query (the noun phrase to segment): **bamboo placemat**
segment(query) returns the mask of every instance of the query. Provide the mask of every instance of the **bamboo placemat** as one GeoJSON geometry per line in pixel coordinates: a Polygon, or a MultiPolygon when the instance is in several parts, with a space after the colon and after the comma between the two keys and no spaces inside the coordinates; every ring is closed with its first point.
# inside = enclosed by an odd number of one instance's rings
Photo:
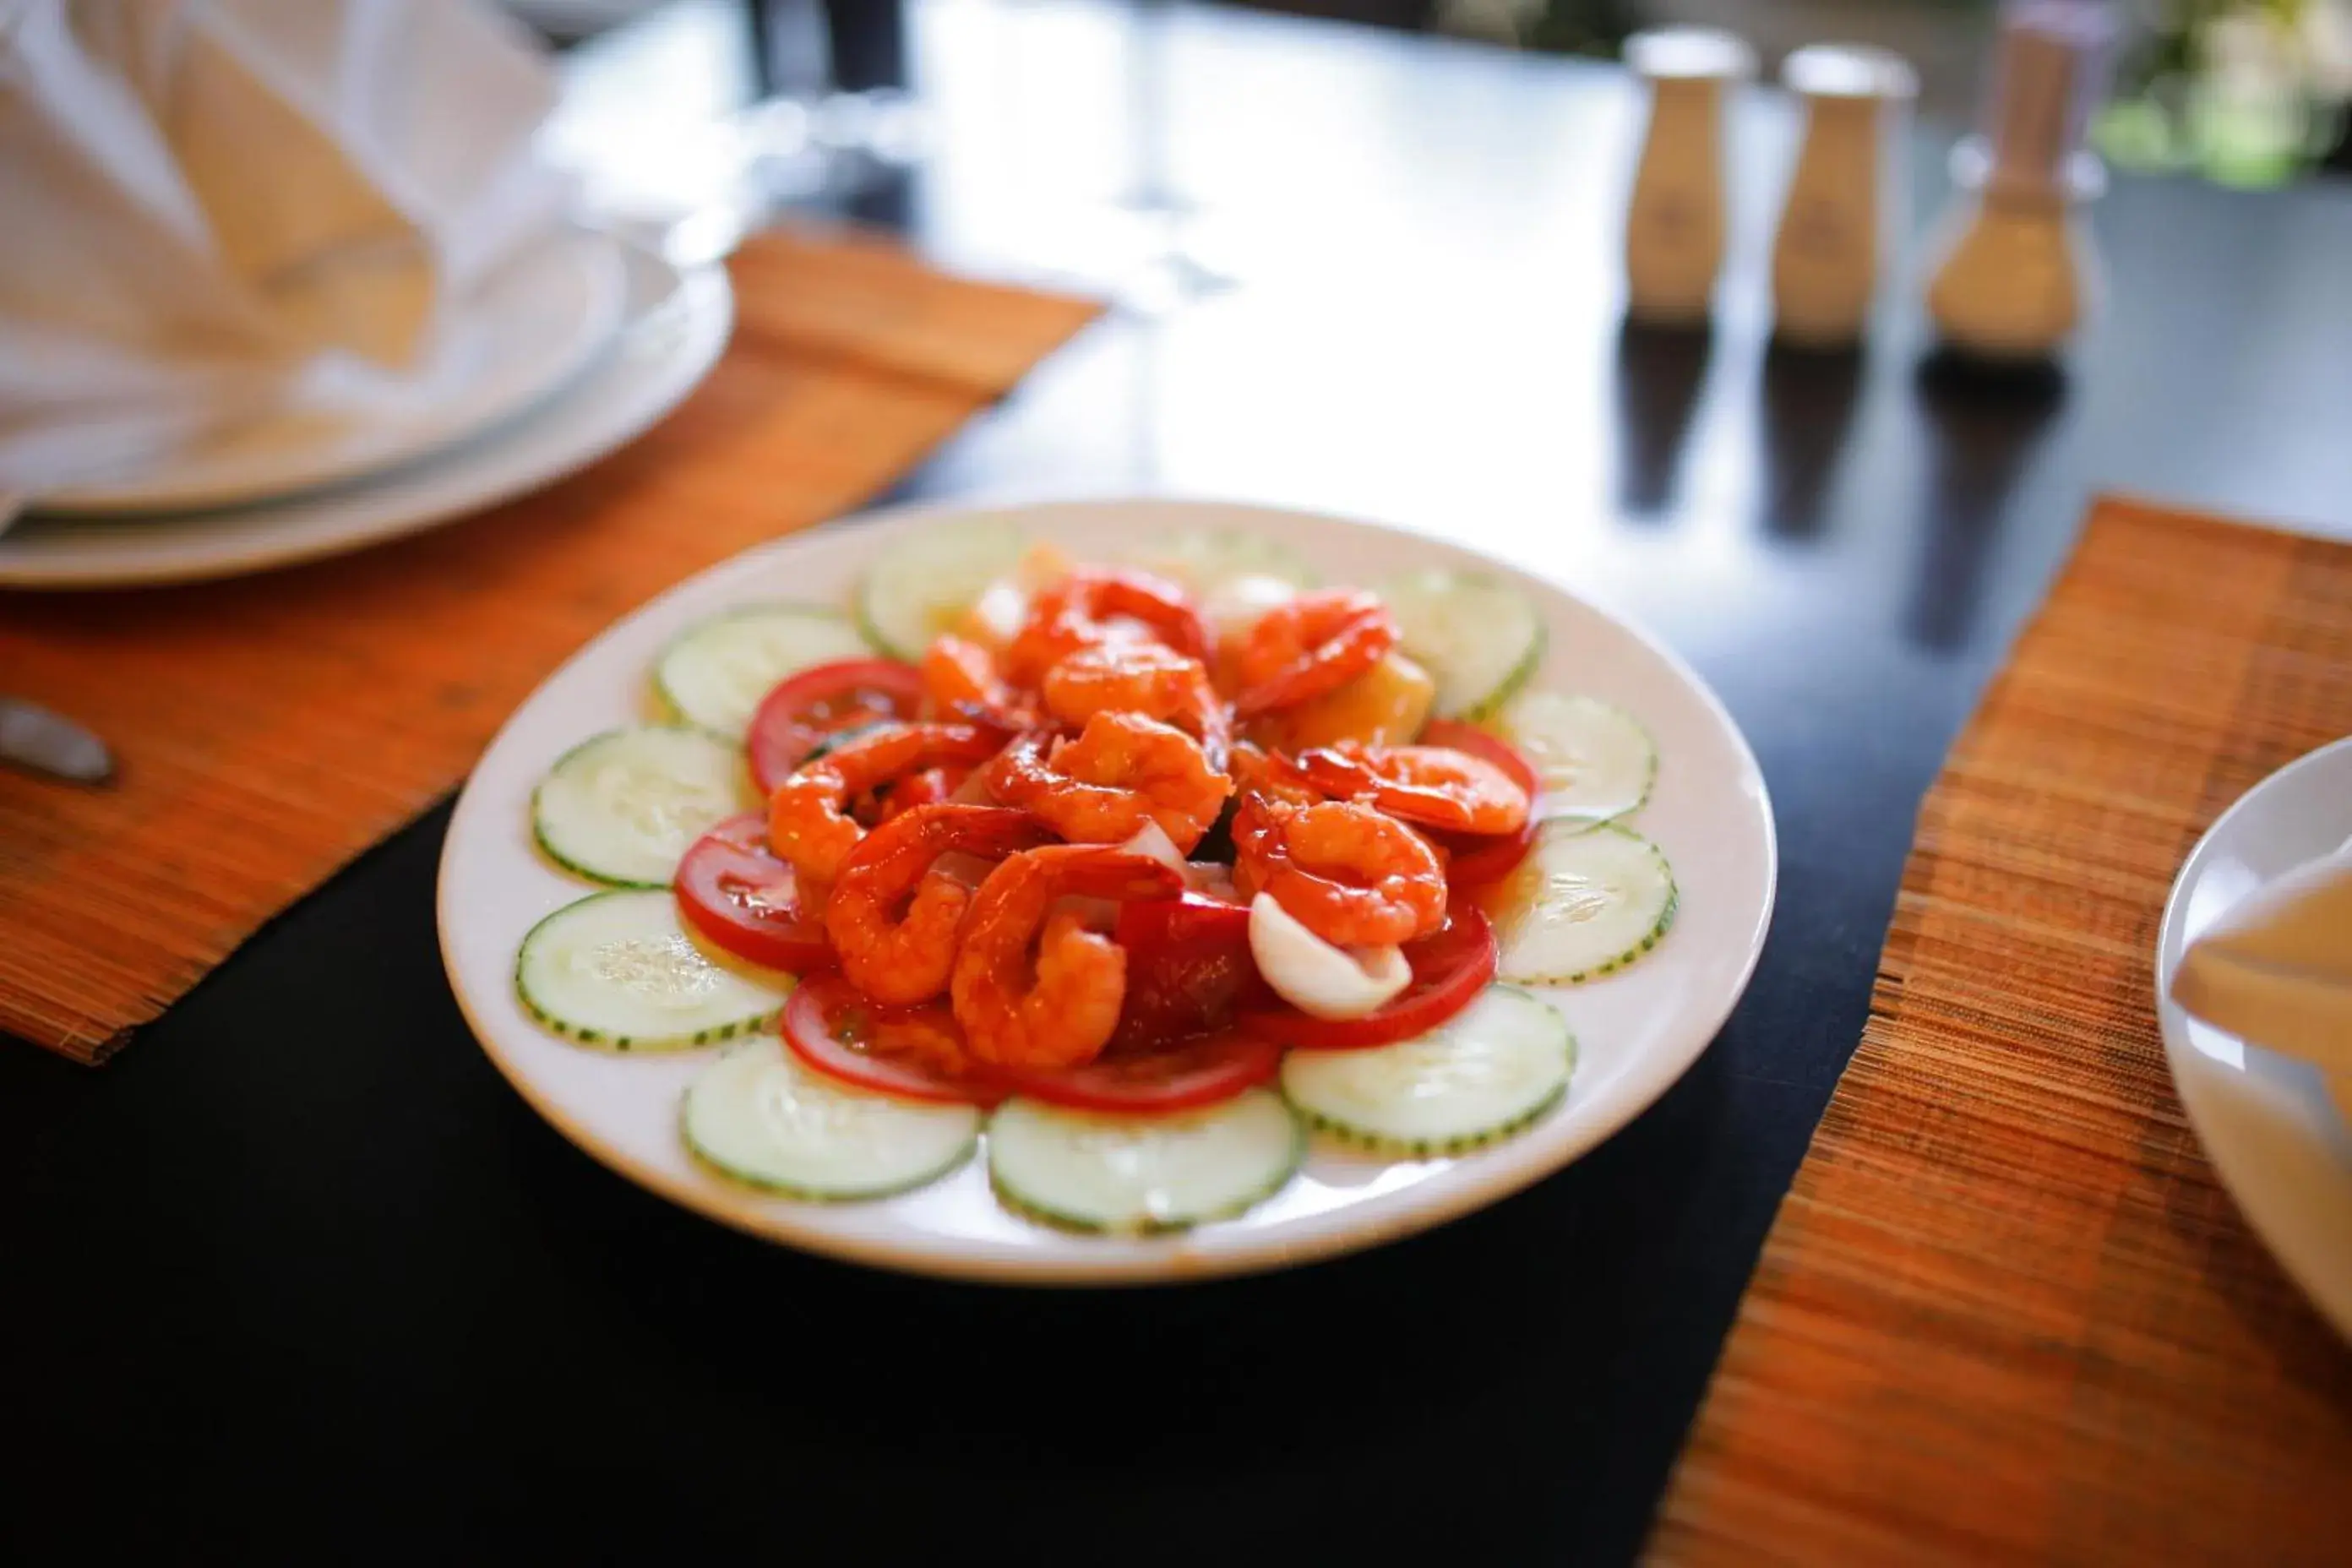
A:
{"type": "Polygon", "coordinates": [[[2168,885],[2198,836],[2236,798],[2280,765],[2352,730],[2352,549],[2109,500],[2097,504],[2075,556],[1948,760],[1922,812],[1864,1035],[1778,1217],[1651,1543],[1660,1562],[2352,1562],[2352,1358],[2253,1237],[2204,1158],[2169,1082],[2153,1010],[2153,948],[2168,885]]]}
{"type": "Polygon", "coordinates": [[[0,769],[0,1029],[86,1061],[101,1060],[272,916],[454,786],[509,710],[569,652],[633,606],[692,572],[761,541],[840,513],[881,489],[1090,319],[1096,307],[1075,300],[948,279],[871,239],[775,233],[754,239],[733,258],[739,330],[715,373],[678,412],[635,445],[562,484],[471,520],[358,555],[237,581],[105,595],[0,595],[0,687],[79,718],[110,739],[122,765],[115,787],[85,792],[0,769]]]}

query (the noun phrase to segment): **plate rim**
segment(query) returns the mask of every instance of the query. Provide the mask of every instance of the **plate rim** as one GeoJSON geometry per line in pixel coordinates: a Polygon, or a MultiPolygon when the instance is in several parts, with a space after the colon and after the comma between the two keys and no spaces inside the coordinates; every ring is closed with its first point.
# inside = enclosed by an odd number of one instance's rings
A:
{"type": "MultiPolygon", "coordinates": [[[[2168,1074],[2198,1141],[2219,1182],[2266,1251],[2317,1311],[2347,1341],[2352,1341],[2352,1289],[2338,1292],[2323,1284],[2300,1247],[2283,1243],[2279,1207],[2267,1184],[2249,1178],[2245,1153],[2234,1138],[2215,1138],[2216,1110],[2210,1097],[2225,1091],[2200,1065],[2204,1058],[2188,1037],[2188,1015],[2168,994],[2168,972],[2178,964],[2170,956],[2186,921],[2190,890],[2241,816],[2261,809],[2262,797],[2275,785],[2304,770],[2343,764],[2352,771],[2352,736],[2345,736],[2308,752],[2268,773],[2237,798],[2208,827],[2182,862],[2168,890],[2158,931],[2152,969],[2158,1019],[2168,1074]]],[[[2244,1050],[2264,1049],[2241,1039],[2244,1050]]]]}
{"type": "MultiPolygon", "coordinates": [[[[622,371],[635,336],[662,325],[673,304],[683,309],[693,326],[652,366],[630,373],[667,389],[596,429],[594,440],[569,438],[559,454],[521,471],[496,470],[489,483],[478,478],[456,492],[436,489],[359,523],[284,538],[272,531],[231,542],[196,543],[162,561],[142,553],[13,557],[44,520],[29,519],[14,539],[0,532],[0,588],[21,592],[79,593],[184,584],[239,577],[346,555],[449,525],[557,482],[608,457],[675,412],[709,375],[731,341],[735,319],[732,283],[723,261],[682,265],[617,236],[610,236],[625,267],[658,266],[671,285],[651,306],[625,313],[617,332],[583,374],[493,430],[375,474],[265,502],[178,514],[155,514],[162,525],[199,534],[207,521],[245,525],[273,513],[329,506],[391,488],[428,485],[453,467],[491,460],[503,444],[567,414],[567,405],[622,371]]],[[[118,530],[116,518],[62,514],[51,521],[65,527],[118,530]]],[[[141,532],[136,524],[121,523],[121,532],[141,532]]]]}
{"type": "Polygon", "coordinates": [[[504,1055],[459,983],[450,910],[452,866],[469,807],[482,809],[471,772],[455,803],[436,871],[435,925],[446,978],[478,1048],[539,1117],[574,1148],[619,1177],[681,1208],[769,1244],[910,1277],[1018,1288],[1144,1288],[1265,1274],[1366,1250],[1442,1226],[1524,1191],[1590,1154],[1655,1105],[1711,1047],[1755,979],[1777,908],[1780,870],[1777,817],[1766,777],[1750,742],[1710,683],[1638,619],[1475,547],[1411,524],[1247,500],[1175,494],[1108,493],[1031,499],[972,496],[904,503],[839,516],[738,552],[671,584],[579,646],[518,702],[480,754],[487,759],[516,719],[578,662],[705,580],[754,557],[782,555],[808,540],[875,528],[909,529],[961,516],[1022,514],[1139,506],[1234,511],[1371,531],[1475,559],[1487,567],[1560,595],[1642,644],[1698,700],[1745,762],[1761,831],[1763,891],[1735,979],[1680,1059],[1631,1096],[1622,1113],[1579,1147],[1548,1162],[1488,1161],[1439,1203],[1374,1215],[1294,1243],[1200,1255],[1003,1256],[920,1252],[881,1239],[777,1226],[768,1195],[752,1194],[733,1204],[645,1164],[578,1125],[504,1055]]]}
{"type": "Polygon", "coordinates": [[[455,317],[461,321],[488,310],[493,289],[524,281],[513,275],[516,268],[566,267],[582,284],[587,307],[544,376],[465,427],[444,430],[413,446],[367,453],[339,466],[302,474],[289,482],[250,479],[155,495],[155,479],[66,487],[38,499],[33,510],[41,515],[79,521],[113,520],[131,525],[144,518],[264,507],[368,481],[415,464],[425,464],[460,446],[488,437],[550,403],[593,374],[629,326],[627,264],[614,236],[601,229],[564,226],[551,231],[510,258],[457,304],[455,317]]]}

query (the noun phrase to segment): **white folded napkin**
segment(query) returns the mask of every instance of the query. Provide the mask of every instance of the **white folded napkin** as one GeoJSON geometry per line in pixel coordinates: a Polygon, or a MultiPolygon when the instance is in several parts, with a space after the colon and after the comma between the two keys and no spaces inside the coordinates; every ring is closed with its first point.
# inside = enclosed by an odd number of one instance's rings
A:
{"type": "Polygon", "coordinates": [[[423,365],[454,300],[558,220],[565,186],[533,153],[532,136],[555,100],[554,79],[536,43],[508,16],[473,0],[0,0],[0,489],[32,491],[132,472],[177,444],[268,408],[323,360],[394,383],[423,365]]]}
{"type": "Polygon", "coordinates": [[[2312,1061],[2333,1076],[2340,1101],[2352,1073],[2352,842],[2341,850],[2275,879],[2230,909],[2187,949],[2171,984],[2171,998],[2191,1016],[2249,1043],[2312,1061]]]}

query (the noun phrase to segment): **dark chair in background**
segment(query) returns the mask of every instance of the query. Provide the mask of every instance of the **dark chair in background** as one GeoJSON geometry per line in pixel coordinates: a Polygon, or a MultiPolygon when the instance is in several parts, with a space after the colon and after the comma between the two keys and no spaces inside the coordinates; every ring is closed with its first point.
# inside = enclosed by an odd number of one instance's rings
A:
{"type": "MultiPolygon", "coordinates": [[[[851,92],[908,86],[906,27],[903,0],[821,0],[825,80],[834,90],[851,92]]],[[[750,31],[751,61],[758,95],[765,99],[792,85],[801,72],[792,68],[783,12],[807,13],[811,0],[742,0],[750,31]]]]}

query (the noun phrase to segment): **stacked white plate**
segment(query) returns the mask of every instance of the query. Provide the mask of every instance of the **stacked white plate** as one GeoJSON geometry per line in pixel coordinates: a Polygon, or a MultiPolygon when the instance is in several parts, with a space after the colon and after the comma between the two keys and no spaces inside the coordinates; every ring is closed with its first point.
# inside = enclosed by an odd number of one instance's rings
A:
{"type": "Polygon", "coordinates": [[[466,301],[415,394],[388,405],[381,396],[356,398],[323,381],[268,419],[240,426],[136,477],[42,496],[0,538],[0,586],[66,589],[160,584],[232,575],[347,552],[444,522],[553,481],[629,441],[674,407],[710,370],[732,330],[732,300],[723,267],[677,268],[655,253],[601,232],[570,231],[512,262],[466,301]]]}
{"type": "Polygon", "coordinates": [[[2192,1018],[2169,998],[2172,982],[2189,945],[2252,891],[2344,844],[2352,832],[2352,737],[2322,748],[2281,769],[2244,795],[2213,825],[2183,865],[2166,906],[2156,954],[2158,1009],[2168,1064],[2183,1105],[2222,1183],[2284,1268],[2342,1334],[2352,1340],[2352,1084],[2331,1080],[2316,1065],[2260,1047],[2192,1018]]]}

